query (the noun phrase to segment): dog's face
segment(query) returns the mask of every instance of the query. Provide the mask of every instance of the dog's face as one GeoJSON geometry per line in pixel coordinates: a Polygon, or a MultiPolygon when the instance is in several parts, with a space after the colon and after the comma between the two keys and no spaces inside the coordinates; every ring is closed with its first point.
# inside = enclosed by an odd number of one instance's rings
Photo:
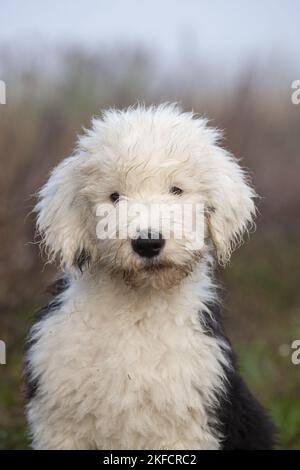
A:
{"type": "Polygon", "coordinates": [[[51,258],[59,256],[63,267],[68,270],[76,269],[105,270],[121,278],[128,284],[135,287],[149,285],[160,288],[174,286],[191,273],[204,255],[213,246],[220,261],[225,262],[251,221],[254,212],[253,191],[247,184],[243,172],[231,156],[217,145],[218,132],[207,127],[205,120],[195,118],[192,114],[182,113],[174,105],[155,108],[140,107],[123,111],[108,111],[102,118],[93,121],[92,130],[80,139],[76,154],[63,162],[55,169],[47,183],[40,193],[40,200],[36,207],[38,214],[38,228],[51,258]]]}

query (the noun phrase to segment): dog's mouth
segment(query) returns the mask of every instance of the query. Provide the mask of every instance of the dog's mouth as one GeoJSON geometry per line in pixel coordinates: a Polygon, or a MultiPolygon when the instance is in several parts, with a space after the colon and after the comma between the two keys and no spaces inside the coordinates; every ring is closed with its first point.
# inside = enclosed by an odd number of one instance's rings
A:
{"type": "Polygon", "coordinates": [[[169,258],[165,253],[149,258],[135,255],[133,256],[128,256],[128,251],[124,257],[115,258],[115,263],[106,265],[106,267],[112,276],[116,276],[124,281],[128,285],[135,288],[151,286],[157,288],[170,288],[178,285],[182,280],[190,275],[194,270],[201,257],[201,251],[193,253],[189,252],[187,257],[182,254],[180,260],[176,260],[174,256],[169,258]]]}
{"type": "Polygon", "coordinates": [[[158,271],[162,271],[175,268],[174,267],[174,263],[168,262],[169,261],[153,260],[147,260],[143,265],[141,269],[143,271],[149,273],[153,273],[158,271]]]}

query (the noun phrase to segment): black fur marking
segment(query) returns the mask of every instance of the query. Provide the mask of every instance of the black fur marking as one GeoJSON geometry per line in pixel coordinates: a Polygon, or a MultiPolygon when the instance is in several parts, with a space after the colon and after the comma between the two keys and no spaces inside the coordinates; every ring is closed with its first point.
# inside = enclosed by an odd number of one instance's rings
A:
{"type": "Polygon", "coordinates": [[[48,292],[53,296],[57,296],[62,293],[69,287],[70,283],[68,277],[64,276],[63,276],[59,278],[53,283],[48,287],[47,292],[48,292]]]}
{"type": "Polygon", "coordinates": [[[37,395],[39,386],[39,380],[37,377],[33,377],[33,375],[29,365],[28,366],[28,362],[26,362],[24,370],[24,373],[26,386],[25,390],[26,390],[25,394],[26,400],[28,403],[30,401],[37,395]]]}
{"type": "Polygon", "coordinates": [[[89,265],[90,259],[91,258],[90,254],[86,249],[82,249],[80,252],[79,249],[76,253],[74,260],[74,265],[80,270],[81,274],[85,265],[89,265]]]}
{"type": "MultiPolygon", "coordinates": [[[[39,387],[39,378],[34,375],[30,366],[28,356],[29,352],[31,348],[37,341],[31,337],[31,330],[26,341],[25,350],[25,356],[24,373],[26,389],[26,400],[29,401],[33,399],[38,393],[39,387]]],[[[35,316],[35,324],[40,322],[52,313],[58,310],[62,304],[62,300],[58,297],[57,297],[52,300],[44,307],[37,312],[35,316]]],[[[66,277],[62,277],[50,286],[49,291],[53,296],[58,296],[66,290],[69,286],[69,282],[66,277]]]]}
{"type": "Polygon", "coordinates": [[[217,414],[222,424],[222,433],[225,438],[223,444],[223,450],[269,450],[273,449],[276,443],[276,430],[267,412],[253,396],[248,389],[245,383],[236,370],[227,372],[228,385],[226,397],[221,397],[217,414]]]}
{"type": "Polygon", "coordinates": [[[207,303],[208,311],[202,310],[200,320],[202,324],[207,335],[216,338],[220,338],[229,344],[229,342],[225,335],[225,332],[223,326],[220,307],[218,303],[207,303]]]}
{"type": "Polygon", "coordinates": [[[238,372],[236,360],[229,341],[224,332],[219,304],[212,304],[208,306],[210,313],[206,312],[201,312],[201,322],[206,330],[206,334],[213,337],[222,339],[229,348],[224,348],[223,353],[226,355],[229,366],[225,369],[226,379],[224,384],[226,393],[219,393],[217,408],[208,413],[213,423],[212,427],[216,427],[215,423],[219,423],[216,430],[225,437],[222,445],[222,449],[227,450],[268,450],[273,449],[276,444],[276,429],[271,420],[268,414],[260,404],[253,396],[238,372]]]}

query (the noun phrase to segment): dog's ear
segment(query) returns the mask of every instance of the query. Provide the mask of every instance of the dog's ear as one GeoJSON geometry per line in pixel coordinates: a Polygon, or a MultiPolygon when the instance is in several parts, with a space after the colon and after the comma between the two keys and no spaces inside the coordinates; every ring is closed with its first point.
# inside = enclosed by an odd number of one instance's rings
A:
{"type": "Polygon", "coordinates": [[[206,213],[207,217],[209,232],[216,248],[217,256],[220,263],[224,264],[228,261],[233,250],[237,245],[241,243],[244,233],[252,225],[255,212],[254,198],[257,196],[249,184],[245,173],[232,155],[222,148],[215,146],[211,156],[212,169],[211,174],[212,180],[210,185],[211,191],[206,213]]]}
{"type": "Polygon", "coordinates": [[[90,248],[94,244],[90,243],[91,232],[90,227],[91,216],[88,205],[85,202],[80,192],[80,184],[81,180],[80,167],[82,158],[79,154],[66,159],[53,170],[48,181],[39,193],[39,200],[34,210],[38,214],[37,219],[37,228],[38,232],[41,237],[41,244],[45,249],[50,261],[58,258],[62,269],[69,270],[77,269],[82,270],[84,265],[90,262],[92,255],[90,248]]]}

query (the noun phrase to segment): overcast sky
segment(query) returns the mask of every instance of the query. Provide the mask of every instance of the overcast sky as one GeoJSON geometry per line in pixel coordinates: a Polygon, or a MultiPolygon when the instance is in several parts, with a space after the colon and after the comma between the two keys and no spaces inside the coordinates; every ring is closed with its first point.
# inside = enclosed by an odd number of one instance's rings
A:
{"type": "Polygon", "coordinates": [[[240,64],[248,60],[262,62],[271,58],[282,57],[291,64],[294,70],[300,70],[300,0],[63,0],[6,0],[1,2],[0,44],[9,44],[16,48],[27,43],[51,46],[75,44],[94,49],[105,45],[124,44],[128,43],[144,45],[152,50],[165,61],[173,60],[184,46],[205,60],[218,65],[226,64],[227,68],[239,69],[240,64]]]}

